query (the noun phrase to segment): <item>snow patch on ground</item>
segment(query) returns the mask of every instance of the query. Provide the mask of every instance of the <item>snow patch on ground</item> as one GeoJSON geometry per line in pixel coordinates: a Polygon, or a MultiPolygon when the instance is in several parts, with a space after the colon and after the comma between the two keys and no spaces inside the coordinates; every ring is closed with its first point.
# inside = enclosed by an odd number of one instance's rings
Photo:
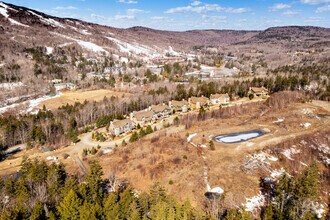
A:
{"type": "Polygon", "coordinates": [[[323,217],[325,213],[325,210],[324,205],[317,202],[313,202],[312,205],[311,210],[312,208],[312,211],[316,214],[319,219],[323,217]]]}
{"type": "Polygon", "coordinates": [[[0,2],[0,6],[6,9],[8,8],[8,6],[2,2],[0,2]]]}
{"type": "Polygon", "coordinates": [[[136,43],[130,43],[117,39],[113,37],[105,37],[109,40],[117,45],[120,51],[120,52],[127,53],[130,55],[132,53],[136,55],[144,55],[150,58],[152,58],[159,57],[160,55],[156,50],[150,47],[136,43]]]}
{"type": "Polygon", "coordinates": [[[255,158],[261,161],[265,161],[269,160],[274,162],[279,160],[278,159],[278,158],[275,157],[270,155],[265,152],[260,152],[260,153],[252,155],[250,155],[251,158],[255,158]]]}
{"type": "Polygon", "coordinates": [[[251,198],[248,198],[246,199],[246,203],[242,205],[244,206],[246,211],[252,212],[256,210],[261,208],[265,203],[265,197],[260,191],[258,195],[251,198]]]}
{"type": "Polygon", "coordinates": [[[126,57],[123,57],[116,54],[112,54],[113,57],[121,62],[123,62],[128,63],[129,61],[130,60],[126,57]]]}
{"type": "Polygon", "coordinates": [[[50,96],[44,96],[39,98],[26,101],[19,103],[12,104],[7,106],[3,107],[0,108],[0,113],[3,113],[11,109],[13,109],[19,106],[20,105],[25,105],[29,106],[25,109],[27,110],[23,110],[19,113],[23,114],[30,113],[37,113],[35,112],[31,112],[36,108],[37,108],[39,104],[45,101],[52,99],[57,98],[61,96],[61,94],[59,94],[57,95],[52,97],[50,96]]]}
{"type": "Polygon", "coordinates": [[[19,83],[0,83],[0,88],[3,89],[11,90],[12,89],[23,86],[24,84],[21,82],[17,82],[19,83]]]}
{"type": "Polygon", "coordinates": [[[65,47],[70,45],[74,43],[70,42],[69,43],[65,43],[58,46],[59,47],[65,47]]]}
{"type": "Polygon", "coordinates": [[[94,52],[106,52],[107,54],[107,51],[106,51],[101,47],[93,43],[79,40],[76,40],[77,43],[81,46],[85,48],[94,52]]]}
{"type": "Polygon", "coordinates": [[[193,139],[196,135],[197,137],[197,133],[193,134],[192,134],[187,137],[187,142],[191,143],[190,142],[192,141],[192,137],[193,139]]]}
{"type": "Polygon", "coordinates": [[[86,35],[93,35],[89,32],[88,31],[88,30],[81,30],[80,33],[86,35]]]}
{"type": "Polygon", "coordinates": [[[281,154],[282,154],[290,160],[294,160],[292,157],[293,155],[298,154],[301,152],[298,148],[298,150],[294,148],[289,148],[291,149],[287,149],[281,152],[281,154]]]}
{"type": "Polygon", "coordinates": [[[76,39],[65,35],[59,34],[55,32],[51,32],[51,33],[64,38],[77,42],[80,46],[85,48],[91,51],[96,52],[103,52],[107,54],[109,53],[103,48],[102,47],[90,42],[88,42],[76,39]]]}
{"type": "Polygon", "coordinates": [[[169,46],[169,50],[165,51],[168,53],[173,56],[180,56],[180,53],[174,50],[173,50],[172,46],[169,46]]]}
{"type": "Polygon", "coordinates": [[[318,151],[319,153],[319,157],[322,162],[327,165],[330,165],[330,157],[329,159],[330,153],[330,147],[326,144],[319,143],[317,139],[316,138],[313,142],[315,143],[308,146],[306,145],[309,144],[305,141],[303,139],[300,143],[302,146],[309,147],[313,149],[318,151]]]}
{"type": "Polygon", "coordinates": [[[8,18],[8,19],[12,25],[16,25],[26,27],[30,27],[30,26],[23,24],[11,18],[8,18]]]}
{"type": "Polygon", "coordinates": [[[46,47],[46,54],[49,55],[53,53],[54,48],[50,47],[46,47]]]}
{"type": "Polygon", "coordinates": [[[285,173],[286,173],[285,169],[283,168],[279,169],[281,170],[273,170],[270,175],[272,178],[276,179],[281,176],[285,173]]]}
{"type": "Polygon", "coordinates": [[[56,161],[59,159],[55,156],[48,156],[46,159],[46,160],[51,161],[51,160],[56,161]]]}
{"type": "Polygon", "coordinates": [[[208,192],[219,194],[223,194],[224,192],[224,190],[220,187],[217,187],[210,189],[208,192]]]}
{"type": "MultiPolygon", "coordinates": [[[[8,18],[9,16],[6,8],[0,8],[0,14],[6,18],[8,18]]],[[[2,6],[1,4],[0,6],[2,6]]],[[[2,3],[1,3],[2,4],[2,3]]]]}
{"type": "Polygon", "coordinates": [[[29,10],[28,12],[33,15],[38,17],[41,22],[45,23],[54,27],[58,27],[63,28],[65,27],[59,22],[54,20],[55,19],[49,18],[45,18],[42,16],[34,12],[29,10]]]}
{"type": "Polygon", "coordinates": [[[272,122],[274,123],[281,123],[285,121],[285,118],[279,118],[275,121],[272,122]]]}
{"type": "Polygon", "coordinates": [[[110,149],[106,148],[108,149],[103,149],[102,152],[104,154],[108,154],[112,153],[113,150],[109,148],[110,149]]]}
{"type": "Polygon", "coordinates": [[[13,25],[17,25],[26,27],[30,27],[29,26],[21,23],[11,18],[10,19],[8,13],[7,9],[10,9],[15,11],[17,11],[13,9],[4,4],[5,3],[0,2],[0,14],[2,15],[9,20],[9,22],[13,25]]]}
{"type": "Polygon", "coordinates": [[[300,126],[304,128],[309,128],[311,125],[311,123],[301,123],[300,126]]]}
{"type": "Polygon", "coordinates": [[[314,109],[304,108],[303,110],[302,108],[302,113],[305,114],[313,114],[314,113],[314,109]]]}

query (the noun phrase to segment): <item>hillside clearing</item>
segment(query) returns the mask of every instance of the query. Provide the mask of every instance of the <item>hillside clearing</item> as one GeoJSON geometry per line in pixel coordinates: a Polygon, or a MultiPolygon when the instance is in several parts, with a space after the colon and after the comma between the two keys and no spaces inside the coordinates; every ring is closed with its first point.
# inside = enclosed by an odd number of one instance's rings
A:
{"type": "Polygon", "coordinates": [[[79,90],[77,91],[73,91],[63,92],[60,97],[49,100],[42,102],[38,107],[42,108],[44,104],[47,108],[52,110],[56,109],[61,106],[68,104],[72,105],[76,102],[83,103],[85,100],[90,101],[95,101],[97,102],[103,100],[104,97],[110,98],[114,96],[119,98],[127,96],[128,96],[132,95],[128,93],[114,91],[110,90],[101,89],[99,90],[83,91],[79,90]]]}

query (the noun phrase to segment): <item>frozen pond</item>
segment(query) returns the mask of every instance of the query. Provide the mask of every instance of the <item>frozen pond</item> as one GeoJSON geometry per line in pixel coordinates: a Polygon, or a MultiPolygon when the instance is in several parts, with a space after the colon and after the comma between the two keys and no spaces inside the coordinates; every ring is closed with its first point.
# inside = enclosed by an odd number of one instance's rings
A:
{"type": "Polygon", "coordinates": [[[221,143],[237,143],[247,141],[251,139],[258,138],[256,137],[262,136],[266,133],[261,130],[255,130],[251,131],[238,133],[235,133],[223,135],[216,136],[214,139],[218,142],[221,143]]]}

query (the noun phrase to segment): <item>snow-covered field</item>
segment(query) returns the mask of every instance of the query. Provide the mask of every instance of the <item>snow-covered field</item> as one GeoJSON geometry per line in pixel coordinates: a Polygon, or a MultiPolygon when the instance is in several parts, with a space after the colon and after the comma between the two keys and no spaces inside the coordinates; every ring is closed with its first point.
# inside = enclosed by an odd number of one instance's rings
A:
{"type": "Polygon", "coordinates": [[[102,47],[90,42],[80,40],[64,35],[54,32],[50,32],[50,33],[61,37],[67,39],[77,42],[80,46],[85,48],[91,51],[96,52],[103,52],[107,54],[108,54],[108,51],[107,51],[102,47]]]}
{"type": "Polygon", "coordinates": [[[19,107],[19,105],[27,105],[27,106],[26,110],[23,110],[20,112],[21,114],[32,113],[33,110],[38,107],[39,104],[45,101],[52,99],[57,98],[61,96],[61,94],[59,94],[57,95],[52,97],[50,96],[44,96],[39,98],[26,101],[19,103],[12,104],[7,106],[3,107],[0,108],[0,113],[3,113],[11,109],[13,109],[19,107]]]}
{"type": "Polygon", "coordinates": [[[130,43],[117,39],[113,37],[105,37],[109,40],[117,45],[120,51],[120,52],[127,53],[130,55],[133,53],[133,54],[138,55],[144,55],[150,58],[153,58],[161,56],[157,51],[157,50],[148,46],[143,45],[136,43],[130,43]]]}

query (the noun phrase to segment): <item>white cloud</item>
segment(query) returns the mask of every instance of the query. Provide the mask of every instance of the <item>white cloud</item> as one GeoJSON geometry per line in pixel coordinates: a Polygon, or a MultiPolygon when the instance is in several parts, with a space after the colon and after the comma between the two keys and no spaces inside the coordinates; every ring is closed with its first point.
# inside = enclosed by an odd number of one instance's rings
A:
{"type": "Polygon", "coordinates": [[[278,10],[287,9],[291,7],[291,6],[287,4],[279,3],[280,4],[276,4],[270,7],[271,12],[272,11],[276,11],[278,10]]]}
{"type": "Polygon", "coordinates": [[[330,11],[330,5],[326,5],[324,6],[319,7],[316,9],[316,13],[321,13],[330,11]]]}
{"type": "Polygon", "coordinates": [[[199,1],[192,1],[191,5],[193,6],[197,6],[203,3],[199,1]]]}
{"type": "Polygon", "coordinates": [[[113,18],[116,20],[134,20],[136,17],[133,15],[117,15],[113,18]]]}
{"type": "Polygon", "coordinates": [[[53,9],[58,10],[76,10],[77,8],[73,6],[68,6],[62,7],[64,6],[59,6],[53,9]]]}
{"type": "Polygon", "coordinates": [[[200,4],[196,6],[192,5],[191,5],[180,7],[179,7],[168,9],[168,10],[164,12],[170,14],[180,13],[184,13],[191,12],[198,13],[217,12],[237,13],[242,13],[246,12],[251,11],[250,9],[246,8],[229,8],[221,7],[220,5],[216,4],[200,4]]]}
{"type": "Polygon", "coordinates": [[[167,20],[168,18],[169,17],[155,16],[150,18],[153,20],[167,20]]]}
{"type": "Polygon", "coordinates": [[[203,15],[202,18],[205,22],[227,22],[227,19],[226,21],[227,17],[225,16],[215,16],[203,15]]]}
{"type": "Polygon", "coordinates": [[[235,13],[240,14],[238,13],[243,13],[251,11],[250,9],[246,8],[227,8],[225,11],[225,12],[230,13],[235,13]]]}
{"type": "Polygon", "coordinates": [[[321,17],[309,17],[303,21],[305,22],[303,23],[315,24],[319,24],[319,23],[324,21],[325,20],[321,17]]]}
{"type": "Polygon", "coordinates": [[[283,11],[282,15],[289,16],[291,16],[299,14],[299,12],[297,11],[292,10],[288,10],[284,12],[283,11]]]}
{"type": "Polygon", "coordinates": [[[139,1],[131,0],[118,0],[119,3],[130,4],[137,4],[138,2],[139,1]]]}
{"type": "Polygon", "coordinates": [[[127,14],[131,14],[129,15],[136,14],[145,13],[146,11],[139,9],[127,9],[127,14]]]}
{"type": "Polygon", "coordinates": [[[305,4],[309,4],[314,5],[324,3],[329,3],[330,1],[330,0],[301,0],[301,2],[305,4]]]}

